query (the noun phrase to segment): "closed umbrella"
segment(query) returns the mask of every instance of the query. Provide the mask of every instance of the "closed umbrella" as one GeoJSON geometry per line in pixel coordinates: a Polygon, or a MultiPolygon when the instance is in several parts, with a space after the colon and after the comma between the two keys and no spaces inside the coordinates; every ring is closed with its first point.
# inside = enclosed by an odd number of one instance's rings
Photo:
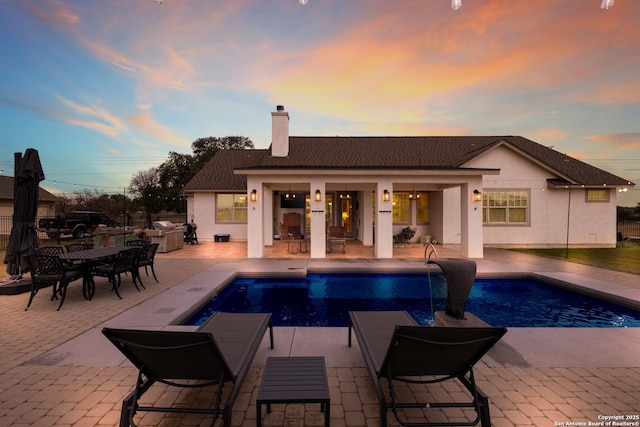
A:
{"type": "Polygon", "coordinates": [[[27,256],[34,253],[36,249],[40,245],[35,226],[38,204],[39,182],[45,179],[37,149],[28,148],[18,166],[15,175],[14,222],[9,239],[4,262],[7,266],[7,272],[17,280],[28,269],[27,256]]]}

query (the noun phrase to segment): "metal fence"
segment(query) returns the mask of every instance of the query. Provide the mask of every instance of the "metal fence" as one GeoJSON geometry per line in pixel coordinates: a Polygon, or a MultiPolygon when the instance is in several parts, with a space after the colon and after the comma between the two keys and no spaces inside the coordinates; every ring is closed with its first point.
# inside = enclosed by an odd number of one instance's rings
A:
{"type": "MultiPolygon", "coordinates": [[[[633,239],[640,239],[640,221],[635,220],[619,221],[617,227],[617,232],[625,236],[629,236],[633,239]]],[[[0,250],[5,250],[8,244],[8,241],[12,226],[12,216],[0,216],[0,250]]],[[[181,224],[183,214],[166,213],[162,215],[162,219],[171,221],[177,224],[181,224]]],[[[144,219],[134,217],[134,226],[142,228],[144,227],[144,219]]],[[[39,233],[41,238],[46,238],[46,233],[39,233]]],[[[36,224],[39,222],[36,218],[36,224]]]]}
{"type": "MultiPolygon", "coordinates": [[[[13,216],[4,216],[0,215],[0,251],[6,250],[13,223],[13,216]]],[[[169,212],[153,216],[153,220],[166,220],[178,225],[182,225],[184,221],[184,214],[174,213],[169,212]]],[[[132,220],[131,225],[136,228],[145,228],[146,220],[145,215],[141,213],[138,213],[131,215],[132,220]]],[[[48,239],[46,233],[42,232],[38,232],[39,239],[48,239]]],[[[36,218],[35,224],[39,224],[39,218],[36,218]]]]}
{"type": "Polygon", "coordinates": [[[622,234],[624,236],[629,237],[635,240],[640,239],[640,221],[636,220],[627,220],[618,222],[617,228],[617,232],[622,234]]]}
{"type": "Polygon", "coordinates": [[[11,231],[13,220],[13,216],[0,216],[0,250],[4,250],[7,248],[9,236],[11,231]]]}

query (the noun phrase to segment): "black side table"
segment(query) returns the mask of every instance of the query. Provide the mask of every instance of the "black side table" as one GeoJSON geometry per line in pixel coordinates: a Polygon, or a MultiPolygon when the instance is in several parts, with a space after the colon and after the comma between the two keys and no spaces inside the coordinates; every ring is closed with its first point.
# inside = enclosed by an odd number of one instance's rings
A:
{"type": "Polygon", "coordinates": [[[320,403],[321,409],[325,415],[325,426],[330,427],[330,398],[324,357],[268,357],[266,362],[261,383],[257,397],[257,426],[260,427],[262,422],[262,405],[266,404],[269,413],[271,403],[320,403]]]}

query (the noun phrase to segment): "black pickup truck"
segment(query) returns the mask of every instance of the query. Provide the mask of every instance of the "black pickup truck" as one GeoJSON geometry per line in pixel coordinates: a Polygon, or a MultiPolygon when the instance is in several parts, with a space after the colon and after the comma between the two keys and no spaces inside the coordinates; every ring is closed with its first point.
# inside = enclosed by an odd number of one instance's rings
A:
{"type": "Polygon", "coordinates": [[[64,217],[49,217],[40,219],[38,225],[38,231],[46,232],[49,239],[55,239],[64,234],[72,234],[74,238],[79,239],[91,234],[100,226],[112,227],[120,225],[118,223],[106,215],[92,211],[68,211],[64,217]]]}

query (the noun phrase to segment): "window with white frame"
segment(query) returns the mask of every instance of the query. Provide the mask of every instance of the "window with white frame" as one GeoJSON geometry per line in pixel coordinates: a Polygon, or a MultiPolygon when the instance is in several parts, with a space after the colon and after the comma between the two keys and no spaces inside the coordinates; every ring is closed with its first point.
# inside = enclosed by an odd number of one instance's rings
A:
{"type": "Polygon", "coordinates": [[[234,222],[247,223],[247,193],[242,193],[240,194],[216,194],[216,218],[217,222],[234,222]]]}
{"type": "Polygon", "coordinates": [[[609,190],[605,189],[588,189],[586,192],[586,202],[609,202],[609,190]]]}
{"type": "Polygon", "coordinates": [[[483,224],[490,225],[529,225],[530,196],[528,190],[495,190],[485,189],[483,196],[483,224]]]}

